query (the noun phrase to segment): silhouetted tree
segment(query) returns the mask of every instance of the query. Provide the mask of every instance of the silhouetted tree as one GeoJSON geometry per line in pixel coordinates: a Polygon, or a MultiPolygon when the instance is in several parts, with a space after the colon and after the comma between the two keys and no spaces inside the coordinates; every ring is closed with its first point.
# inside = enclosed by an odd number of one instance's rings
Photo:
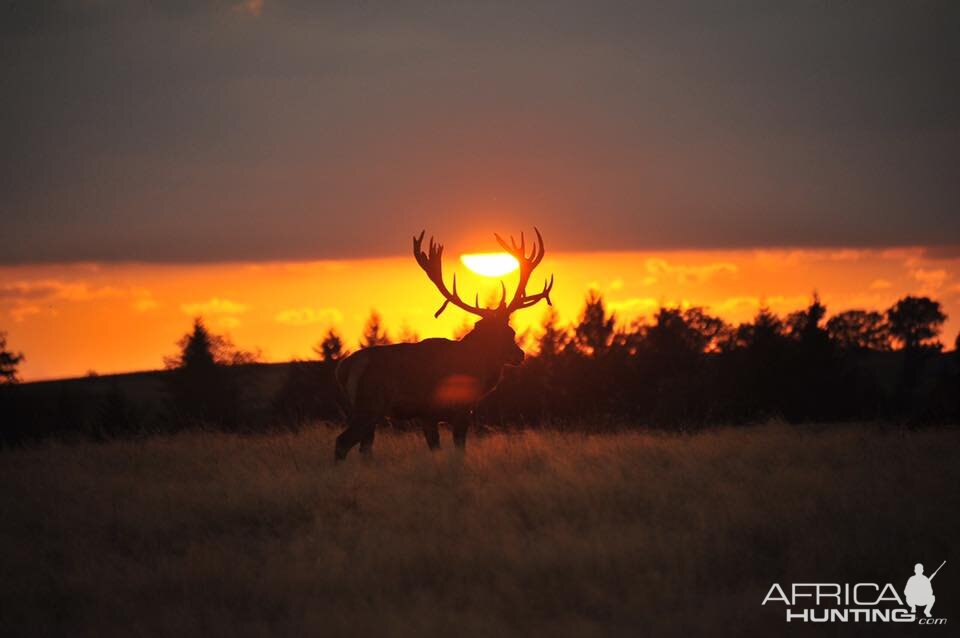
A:
{"type": "Polygon", "coordinates": [[[848,310],[835,315],[828,320],[826,326],[830,338],[840,348],[847,351],[860,350],[889,350],[889,335],[884,315],[876,311],[854,310],[848,310]]]}
{"type": "Polygon", "coordinates": [[[784,326],[782,321],[765,306],[761,306],[752,323],[739,325],[736,331],[736,342],[739,347],[761,350],[777,346],[782,342],[784,335],[784,326]]]}
{"type": "Polygon", "coordinates": [[[283,384],[273,400],[272,409],[275,418],[291,427],[296,428],[305,423],[321,419],[332,419],[341,415],[338,403],[339,392],[335,377],[337,360],[332,358],[320,361],[293,361],[288,364],[287,373],[283,384]]]}
{"type": "Polygon", "coordinates": [[[163,358],[166,369],[186,368],[184,367],[199,369],[212,365],[239,365],[257,362],[260,357],[259,352],[246,351],[236,348],[232,341],[226,336],[210,333],[201,317],[196,317],[194,322],[192,331],[182,337],[177,343],[179,350],[176,354],[163,358]]]}
{"type": "Polygon", "coordinates": [[[5,332],[0,332],[0,384],[13,384],[18,382],[17,369],[18,365],[25,359],[23,353],[16,353],[7,350],[7,338],[5,332]]]}
{"type": "Polygon", "coordinates": [[[894,306],[887,310],[887,318],[891,336],[899,342],[904,349],[911,350],[917,349],[922,346],[937,349],[942,348],[942,344],[935,340],[940,333],[941,328],[947,317],[942,311],[939,303],[926,297],[919,297],[907,296],[897,302],[894,306]]]}
{"type": "Polygon", "coordinates": [[[668,355],[663,363],[667,365],[677,362],[677,359],[693,357],[703,352],[705,345],[704,337],[688,325],[683,312],[678,308],[668,308],[664,307],[659,309],[654,319],[654,324],[645,331],[644,346],[643,351],[657,354],[664,353],[668,355]]]}
{"type": "Polygon", "coordinates": [[[390,344],[391,340],[386,330],[382,324],[382,317],[376,310],[372,310],[368,319],[364,327],[360,343],[361,348],[390,344]]]}
{"type": "Polygon", "coordinates": [[[537,339],[537,355],[549,359],[555,357],[561,353],[566,346],[569,339],[568,330],[559,326],[559,315],[553,307],[548,307],[542,318],[541,327],[541,331],[537,339]]]}
{"type": "Polygon", "coordinates": [[[702,307],[692,307],[683,311],[683,321],[690,333],[699,352],[711,352],[719,350],[720,344],[729,339],[732,332],[732,327],[721,319],[708,314],[702,307]]]}
{"type": "Polygon", "coordinates": [[[841,381],[842,374],[837,353],[837,346],[824,325],[827,309],[815,292],[808,308],[789,314],[785,323],[790,343],[785,353],[787,358],[784,362],[780,381],[788,388],[782,407],[784,415],[793,419],[818,419],[827,414],[835,414],[845,399],[841,381]]]}
{"type": "Polygon", "coordinates": [[[752,322],[738,326],[733,339],[726,346],[729,351],[721,378],[724,384],[726,409],[739,418],[760,418],[772,414],[784,415],[791,386],[783,378],[784,372],[790,369],[792,363],[789,359],[790,341],[785,334],[783,321],[764,306],[759,309],[752,322]]]}
{"type": "Polygon", "coordinates": [[[646,324],[644,317],[638,317],[633,319],[628,323],[624,325],[619,325],[615,327],[613,342],[613,348],[621,352],[622,354],[632,356],[641,350],[650,326],[646,324]]]}
{"type": "Polygon", "coordinates": [[[175,404],[180,414],[194,421],[213,423],[230,427],[235,427],[239,423],[240,381],[237,367],[257,361],[258,354],[237,349],[227,337],[210,333],[200,317],[194,320],[193,329],[178,341],[179,352],[164,359],[166,367],[170,370],[170,385],[175,404]]]}
{"type": "Polygon", "coordinates": [[[828,333],[821,324],[826,315],[827,308],[821,302],[818,294],[814,293],[812,300],[808,308],[789,314],[785,323],[787,331],[791,338],[798,340],[808,345],[825,343],[829,338],[828,333]]]}
{"type": "Polygon", "coordinates": [[[8,351],[6,332],[0,332],[0,444],[21,442],[31,430],[35,432],[39,429],[35,420],[28,414],[22,395],[18,392],[21,388],[16,386],[19,382],[17,371],[19,365],[24,359],[24,354],[8,351]]]}
{"type": "Polygon", "coordinates": [[[344,348],[341,336],[331,327],[327,332],[322,341],[313,348],[320,361],[292,361],[288,364],[287,373],[283,384],[273,400],[272,411],[277,419],[293,428],[314,420],[335,418],[339,415],[338,398],[338,387],[335,378],[335,371],[338,362],[349,354],[344,348]]]}
{"type": "MultiPolygon", "coordinates": [[[[565,413],[573,417],[613,413],[622,396],[610,382],[623,361],[614,355],[622,351],[619,347],[615,349],[616,325],[614,316],[607,313],[603,299],[596,291],[590,291],[578,322],[567,335],[552,334],[550,338],[553,342],[549,347],[555,349],[562,348],[558,355],[541,357],[547,365],[548,375],[547,379],[548,387],[553,394],[544,412],[552,414],[565,413]]],[[[558,330],[554,325],[551,332],[558,330]]]]}
{"type": "Polygon", "coordinates": [[[915,421],[937,422],[954,425],[960,422],[960,377],[960,333],[954,341],[954,350],[947,355],[931,355],[940,359],[937,366],[932,366],[932,373],[927,377],[933,377],[932,382],[920,385],[925,387],[926,392],[917,392],[921,395],[914,399],[914,411],[916,415],[915,421]]]}
{"type": "Polygon", "coordinates": [[[460,340],[462,339],[473,330],[473,325],[466,317],[458,326],[453,329],[451,336],[452,340],[460,340]]]}
{"type": "Polygon", "coordinates": [[[583,354],[596,358],[608,352],[613,342],[616,321],[614,312],[608,316],[603,298],[596,290],[591,290],[586,298],[585,307],[579,322],[574,328],[573,343],[577,350],[583,354]]]}
{"type": "Polygon", "coordinates": [[[399,343],[415,343],[420,341],[419,334],[408,325],[405,322],[401,327],[398,338],[399,343]]]}
{"type": "Polygon", "coordinates": [[[343,341],[340,335],[331,327],[326,334],[320,343],[313,348],[314,352],[317,354],[321,361],[328,362],[333,362],[338,361],[348,354],[344,349],[343,341]]]}
{"type": "Polygon", "coordinates": [[[902,366],[896,389],[894,401],[894,410],[900,417],[910,421],[920,420],[929,413],[930,407],[921,392],[920,382],[931,356],[942,350],[942,344],[936,339],[946,318],[939,303],[926,297],[907,296],[901,299],[887,311],[887,320],[891,337],[901,346],[903,353],[902,366]]]}
{"type": "Polygon", "coordinates": [[[497,399],[505,397],[511,404],[513,411],[542,420],[551,421],[564,397],[565,391],[563,376],[565,365],[560,358],[569,359],[563,354],[569,339],[568,330],[560,326],[558,313],[549,305],[542,317],[538,335],[529,329],[524,335],[536,350],[536,356],[528,356],[520,369],[516,371],[509,371],[498,390],[497,399]]]}
{"type": "MultiPolygon", "coordinates": [[[[685,309],[661,307],[654,318],[654,322],[651,326],[636,325],[627,336],[637,343],[636,352],[651,356],[665,356],[666,359],[695,357],[705,352],[715,350],[719,341],[730,331],[730,327],[720,319],[707,314],[702,308],[696,307],[685,309]]],[[[673,365],[671,361],[665,360],[662,365],[673,365]]]]}
{"type": "Polygon", "coordinates": [[[180,351],[173,356],[165,358],[165,365],[168,369],[185,368],[197,370],[215,366],[217,364],[215,350],[220,349],[220,345],[217,341],[217,337],[208,331],[202,319],[198,317],[194,320],[193,331],[182,337],[177,343],[180,351]]]}
{"type": "Polygon", "coordinates": [[[730,329],[723,321],[706,313],[702,308],[690,308],[686,309],[661,307],[655,315],[651,325],[636,324],[625,335],[625,342],[631,344],[632,360],[618,366],[615,377],[629,380],[629,385],[621,390],[622,397],[620,401],[630,415],[637,418],[665,423],[683,423],[689,426],[702,419],[710,410],[707,388],[715,385],[710,382],[712,368],[708,368],[706,351],[716,349],[717,344],[730,329]]]}

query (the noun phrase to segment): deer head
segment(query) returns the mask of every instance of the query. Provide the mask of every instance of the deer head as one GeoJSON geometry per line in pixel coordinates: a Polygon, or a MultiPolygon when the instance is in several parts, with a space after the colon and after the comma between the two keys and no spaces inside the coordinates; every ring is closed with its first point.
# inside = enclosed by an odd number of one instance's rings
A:
{"type": "Polygon", "coordinates": [[[550,294],[553,286],[553,275],[545,281],[541,292],[531,295],[526,295],[526,286],[533,271],[541,261],[545,253],[542,237],[539,230],[535,229],[537,239],[528,257],[523,233],[519,246],[511,235],[509,244],[501,237],[495,233],[496,239],[503,249],[517,259],[519,266],[519,279],[516,289],[508,304],[506,287],[501,279],[501,300],[495,308],[480,307],[478,294],[473,305],[464,302],[457,293],[456,273],[453,277],[451,290],[446,287],[442,272],[442,262],[443,246],[430,238],[427,253],[421,249],[425,231],[413,239],[413,251],[417,262],[445,299],[435,314],[436,318],[451,304],[481,318],[463,341],[482,343],[490,355],[507,363],[517,365],[523,361],[523,352],[516,344],[514,331],[509,325],[510,316],[516,311],[531,307],[543,299],[551,306],[550,294]]]}

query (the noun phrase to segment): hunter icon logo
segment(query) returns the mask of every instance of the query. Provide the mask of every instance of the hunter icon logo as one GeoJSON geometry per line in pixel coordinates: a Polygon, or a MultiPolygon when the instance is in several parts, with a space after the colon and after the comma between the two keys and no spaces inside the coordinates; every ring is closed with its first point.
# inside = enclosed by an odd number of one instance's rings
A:
{"type": "Polygon", "coordinates": [[[931,611],[936,599],[934,595],[931,582],[936,575],[946,562],[944,560],[929,578],[924,575],[924,566],[920,563],[916,563],[914,571],[914,575],[910,577],[906,584],[904,591],[906,602],[910,607],[912,613],[916,613],[916,606],[924,607],[924,614],[927,618],[931,618],[931,611]]]}
{"type": "Polygon", "coordinates": [[[932,581],[945,564],[945,559],[928,578],[924,573],[924,566],[918,562],[914,568],[915,574],[906,582],[902,598],[896,587],[889,582],[803,582],[784,585],[773,583],[763,600],[761,606],[778,602],[783,604],[786,622],[815,623],[889,623],[916,623],[922,625],[943,625],[948,623],[948,618],[933,618],[931,613],[936,599],[933,592],[932,581]],[[918,617],[917,608],[923,609],[923,616],[918,617]]]}

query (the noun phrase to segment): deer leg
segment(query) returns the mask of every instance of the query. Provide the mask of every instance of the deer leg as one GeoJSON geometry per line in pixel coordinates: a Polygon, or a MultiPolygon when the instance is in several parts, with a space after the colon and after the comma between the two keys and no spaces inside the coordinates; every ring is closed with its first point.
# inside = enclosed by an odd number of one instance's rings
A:
{"type": "Polygon", "coordinates": [[[461,450],[465,449],[466,444],[467,432],[470,420],[469,415],[463,414],[465,415],[459,415],[453,419],[452,426],[454,444],[456,448],[461,450]]]}
{"type": "Polygon", "coordinates": [[[362,433],[362,437],[360,440],[360,447],[359,449],[361,454],[368,458],[372,457],[374,439],[377,422],[373,421],[367,426],[366,430],[362,433]]]}
{"type": "Polygon", "coordinates": [[[430,419],[420,419],[421,427],[422,427],[426,442],[430,450],[436,450],[440,448],[440,436],[437,421],[430,419]]]}
{"type": "Polygon", "coordinates": [[[370,437],[370,441],[372,445],[372,431],[375,424],[375,420],[371,418],[355,417],[348,420],[348,427],[337,437],[335,447],[335,460],[339,461],[344,460],[351,449],[359,443],[371,432],[370,437]]]}

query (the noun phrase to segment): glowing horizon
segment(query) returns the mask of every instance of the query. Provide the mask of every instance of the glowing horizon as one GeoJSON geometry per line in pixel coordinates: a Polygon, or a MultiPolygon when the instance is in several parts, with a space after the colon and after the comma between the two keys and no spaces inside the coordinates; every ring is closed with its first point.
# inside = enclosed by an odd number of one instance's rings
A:
{"type": "MultiPolygon", "coordinates": [[[[8,346],[27,355],[19,374],[25,381],[80,376],[91,370],[104,374],[162,368],[162,356],[174,353],[176,340],[189,330],[193,316],[203,315],[212,331],[230,336],[241,349],[262,349],[265,362],[314,357],[312,349],[329,327],[337,328],[352,351],[371,309],[377,309],[394,339],[403,331],[425,336],[449,336],[473,318],[451,307],[437,320],[432,316],[442,300],[410,256],[378,259],[183,265],[83,263],[0,267],[0,295],[6,300],[0,315],[0,330],[8,333],[8,346]]],[[[960,327],[960,257],[937,258],[918,248],[878,249],[836,249],[777,249],[571,253],[547,253],[534,278],[555,274],[556,282],[552,298],[563,324],[576,320],[590,288],[600,291],[621,322],[652,316],[660,306],[700,306],[732,323],[748,321],[762,304],[781,315],[804,307],[816,290],[831,314],[853,308],[883,310],[906,294],[928,295],[940,301],[949,317],[940,339],[949,350],[960,327]]],[[[499,296],[499,279],[478,275],[453,260],[444,275],[450,279],[455,271],[464,298],[499,296]]],[[[519,333],[540,323],[545,304],[516,314],[514,324],[519,333]]],[[[516,282],[516,272],[503,277],[508,289],[516,282]]]]}

